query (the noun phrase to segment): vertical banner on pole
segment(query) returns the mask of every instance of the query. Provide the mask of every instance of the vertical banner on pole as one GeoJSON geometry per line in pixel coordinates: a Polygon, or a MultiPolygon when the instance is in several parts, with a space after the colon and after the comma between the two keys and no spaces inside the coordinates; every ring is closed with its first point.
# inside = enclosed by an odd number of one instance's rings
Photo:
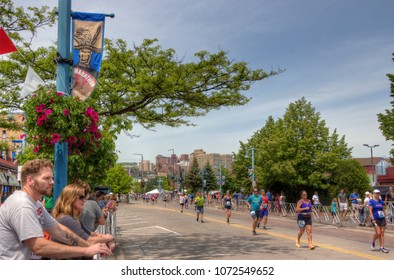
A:
{"type": "Polygon", "coordinates": [[[74,81],[72,95],[81,99],[84,100],[88,98],[96,86],[101,65],[104,46],[104,32],[105,14],[73,12],[73,42],[72,53],[74,64],[74,70],[73,75],[74,81]]]}

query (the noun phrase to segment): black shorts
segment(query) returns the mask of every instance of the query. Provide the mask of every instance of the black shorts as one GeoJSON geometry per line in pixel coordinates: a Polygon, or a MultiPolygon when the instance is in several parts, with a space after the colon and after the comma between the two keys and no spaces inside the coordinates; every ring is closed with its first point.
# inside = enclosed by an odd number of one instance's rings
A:
{"type": "Polygon", "coordinates": [[[386,219],[384,218],[382,219],[376,219],[375,221],[378,227],[379,225],[381,227],[382,226],[386,226],[386,219]]]}
{"type": "Polygon", "coordinates": [[[310,225],[311,227],[312,223],[312,219],[311,216],[303,217],[299,217],[298,215],[297,219],[297,223],[300,228],[304,228],[305,226],[310,225]]]}

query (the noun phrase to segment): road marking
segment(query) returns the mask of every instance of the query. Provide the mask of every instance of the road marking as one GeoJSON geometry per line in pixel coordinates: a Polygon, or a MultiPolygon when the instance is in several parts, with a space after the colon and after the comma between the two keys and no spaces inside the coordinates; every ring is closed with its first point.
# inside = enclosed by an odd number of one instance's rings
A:
{"type": "Polygon", "coordinates": [[[138,224],[147,223],[149,222],[141,221],[143,222],[138,222],[132,223],[122,224],[122,226],[126,226],[138,224]]]}
{"type": "Polygon", "coordinates": [[[156,227],[161,229],[167,231],[176,235],[179,235],[180,237],[181,234],[174,231],[172,231],[163,227],[157,226],[156,227]]]}
{"type": "MultiPolygon", "coordinates": [[[[387,259],[368,254],[339,247],[333,246],[327,244],[314,242],[314,246],[315,245],[322,248],[339,252],[350,255],[352,255],[372,260],[387,260],[387,259]]],[[[284,239],[291,240],[295,242],[295,238],[296,237],[287,235],[271,232],[264,231],[259,229],[255,230],[263,234],[272,236],[284,239]]],[[[243,229],[249,230],[251,229],[250,225],[249,227],[237,224],[231,224],[230,222],[230,226],[231,226],[243,229]]],[[[223,224],[227,224],[224,221],[211,218],[208,218],[204,217],[205,220],[207,220],[223,224]]],[[[161,211],[162,210],[170,211],[175,212],[179,212],[179,210],[172,209],[168,208],[159,207],[161,211]]],[[[183,215],[195,216],[195,214],[184,212],[183,215]]],[[[301,241],[301,243],[306,243],[305,241],[301,241]]],[[[136,207],[140,207],[144,205],[137,206],[136,204],[136,207]]]]}

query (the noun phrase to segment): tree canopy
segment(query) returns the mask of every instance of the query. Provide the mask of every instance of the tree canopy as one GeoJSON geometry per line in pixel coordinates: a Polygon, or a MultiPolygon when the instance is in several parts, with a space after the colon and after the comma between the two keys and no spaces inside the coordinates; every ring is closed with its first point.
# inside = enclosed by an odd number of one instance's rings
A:
{"type": "MultiPolygon", "coordinates": [[[[188,62],[178,58],[174,49],[163,49],[156,39],[146,39],[139,45],[135,44],[131,49],[123,39],[111,40],[105,39],[105,53],[97,86],[90,98],[85,101],[87,105],[95,109],[100,117],[99,125],[108,142],[107,148],[113,147],[113,152],[106,149],[99,150],[95,156],[107,159],[104,165],[116,163],[114,140],[122,130],[131,131],[134,124],[138,123],[149,130],[158,125],[174,127],[182,125],[194,125],[193,118],[204,116],[212,110],[218,110],[224,107],[244,105],[251,99],[242,93],[248,90],[253,83],[280,73],[282,70],[264,72],[262,69],[251,70],[245,62],[238,62],[228,57],[228,51],[219,50],[216,54],[201,50],[195,54],[192,60],[188,62]]],[[[55,45],[43,46],[34,49],[32,42],[40,28],[51,28],[56,20],[56,9],[51,10],[45,6],[38,8],[34,7],[24,10],[20,7],[15,8],[11,0],[3,0],[0,4],[1,19],[0,23],[17,44],[18,52],[7,55],[7,59],[0,60],[0,111],[23,111],[23,105],[31,97],[21,97],[20,93],[28,70],[28,66],[32,66],[37,74],[47,83],[46,87],[53,89],[56,72],[56,66],[53,61],[57,49],[55,45]]],[[[78,176],[97,178],[103,175],[102,170],[95,176],[94,164],[84,158],[85,167],[81,169],[75,165],[79,160],[74,158],[69,162],[70,170],[79,171],[78,176]]],[[[6,122],[8,118],[0,118],[6,122]]],[[[40,156],[52,157],[48,154],[40,156]]]]}
{"type": "MultiPolygon", "coordinates": [[[[386,139],[390,141],[394,141],[394,101],[393,99],[390,103],[392,108],[391,109],[387,109],[386,108],[385,113],[382,113],[378,114],[378,119],[380,123],[380,127],[379,127],[386,139]]],[[[387,76],[391,83],[391,87],[390,85],[391,92],[390,97],[394,99],[394,74],[387,74],[387,76]]],[[[390,152],[393,157],[394,155],[394,147],[390,152]]],[[[394,56],[394,52],[393,55],[394,56]]]]}
{"type": "MultiPolygon", "coordinates": [[[[335,129],[331,135],[325,123],[312,105],[304,97],[290,104],[282,118],[275,120],[271,115],[267,120],[264,127],[254,133],[247,143],[242,143],[239,151],[235,158],[234,172],[241,178],[238,182],[251,189],[251,183],[247,178],[247,169],[250,165],[250,159],[244,159],[247,150],[255,147],[255,174],[258,185],[262,188],[267,188],[277,193],[284,191],[289,199],[295,199],[300,191],[304,189],[311,193],[316,190],[327,193],[333,183],[339,183],[338,167],[341,162],[351,158],[351,148],[347,147],[344,136],[340,137],[335,129]],[[336,182],[331,175],[336,171],[336,182]]],[[[356,167],[352,169],[342,169],[341,175],[351,178],[361,176],[360,174],[365,172],[362,168],[356,167]]],[[[358,183],[365,184],[364,177],[358,183]]]]}

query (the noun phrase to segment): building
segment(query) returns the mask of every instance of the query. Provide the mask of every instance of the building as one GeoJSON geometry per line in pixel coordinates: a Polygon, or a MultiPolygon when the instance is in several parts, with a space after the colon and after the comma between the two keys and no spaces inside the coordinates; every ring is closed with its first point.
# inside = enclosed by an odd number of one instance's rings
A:
{"type": "MultiPolygon", "coordinates": [[[[0,128],[2,138],[1,141],[0,170],[0,191],[1,195],[8,195],[17,189],[20,189],[20,183],[17,178],[18,178],[18,167],[16,163],[16,156],[22,152],[22,141],[20,137],[22,133],[21,131],[17,131],[9,130],[4,128],[0,128]]],[[[11,120],[13,120],[18,123],[22,123],[23,119],[23,114],[12,114],[12,115],[5,116],[11,120]]]]}
{"type": "Polygon", "coordinates": [[[190,156],[190,162],[193,162],[194,158],[196,158],[199,166],[201,168],[205,166],[208,162],[215,169],[217,169],[220,165],[221,163],[222,168],[226,168],[230,173],[232,170],[232,166],[233,156],[230,154],[226,154],[212,153],[208,154],[202,149],[196,149],[190,156]]]}
{"type": "Polygon", "coordinates": [[[384,158],[380,157],[372,157],[374,158],[368,157],[370,158],[354,158],[364,167],[372,185],[381,185],[388,184],[388,182],[394,182],[394,171],[389,159],[384,158]]]}

